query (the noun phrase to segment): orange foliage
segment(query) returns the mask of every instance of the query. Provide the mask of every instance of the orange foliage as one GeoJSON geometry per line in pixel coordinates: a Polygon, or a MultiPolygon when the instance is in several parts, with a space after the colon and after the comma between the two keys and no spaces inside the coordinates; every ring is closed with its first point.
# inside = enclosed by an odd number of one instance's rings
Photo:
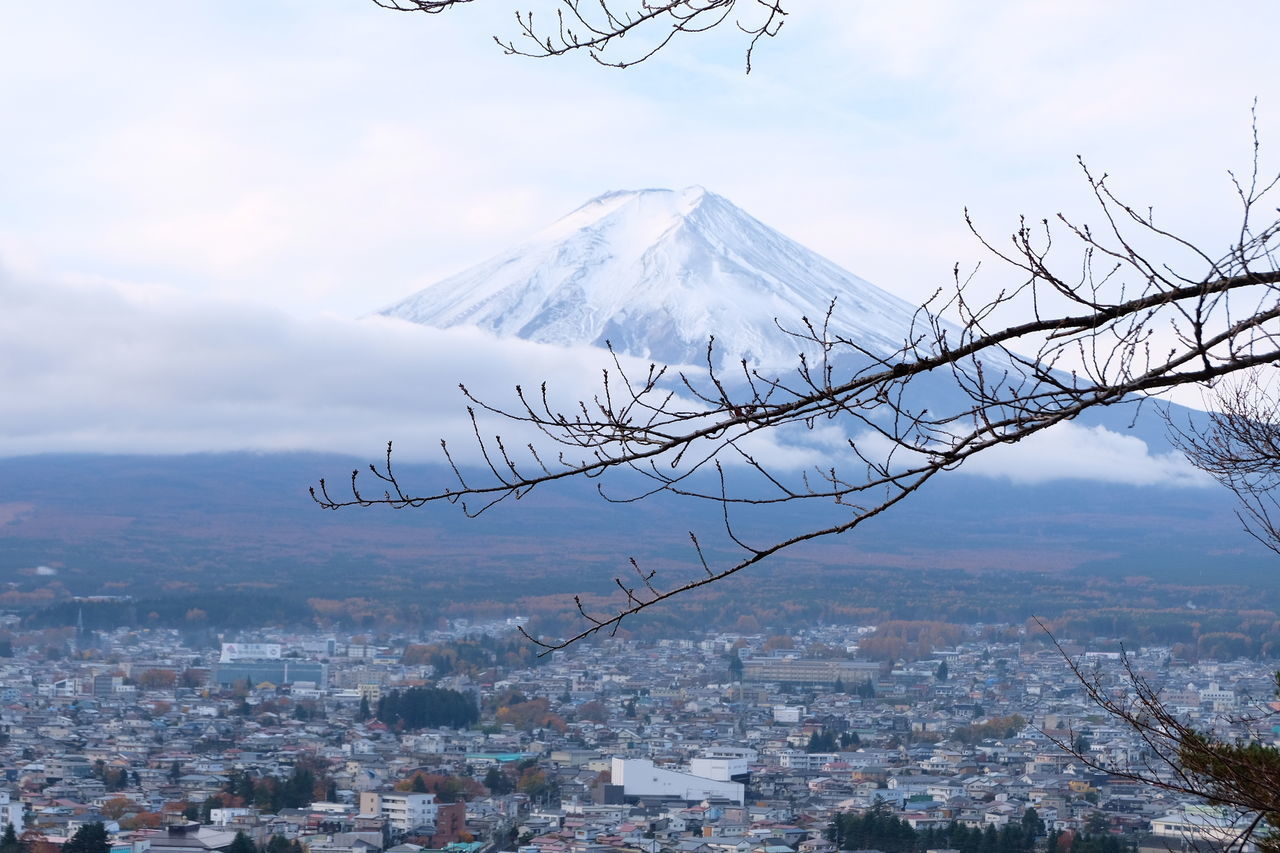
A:
{"type": "Polygon", "coordinates": [[[147,828],[160,828],[164,823],[164,815],[158,812],[153,812],[141,811],[131,817],[120,820],[121,829],[132,830],[147,828]]]}
{"type": "Polygon", "coordinates": [[[28,829],[21,834],[20,840],[26,853],[60,853],[61,845],[49,841],[43,834],[36,830],[28,829]]]}
{"type": "Polygon", "coordinates": [[[794,648],[794,641],[790,636],[784,635],[775,635],[767,638],[762,647],[762,651],[769,652],[776,650],[784,650],[794,648]]]}
{"type": "Polygon", "coordinates": [[[161,689],[173,687],[178,679],[175,671],[164,669],[149,669],[138,674],[135,679],[139,687],[143,689],[161,689]]]}
{"type": "Polygon", "coordinates": [[[126,797],[118,796],[107,800],[102,805],[99,810],[103,816],[113,820],[117,820],[127,813],[137,810],[139,807],[135,802],[126,797]]]}
{"type": "Polygon", "coordinates": [[[509,723],[523,730],[530,730],[534,728],[552,728],[563,733],[567,727],[564,719],[549,710],[549,702],[546,698],[540,697],[526,702],[519,702],[501,707],[495,716],[496,721],[501,724],[509,723]]]}
{"type": "Polygon", "coordinates": [[[880,624],[872,635],[859,641],[859,653],[870,660],[892,661],[901,658],[912,660],[928,657],[933,649],[954,645],[964,637],[965,626],[936,621],[921,621],[893,620],[880,624]]]}
{"type": "Polygon", "coordinates": [[[419,791],[436,794],[441,802],[454,802],[458,800],[469,800],[484,796],[487,792],[485,788],[473,779],[467,777],[436,774],[419,771],[395,784],[395,790],[404,792],[419,791]]]}

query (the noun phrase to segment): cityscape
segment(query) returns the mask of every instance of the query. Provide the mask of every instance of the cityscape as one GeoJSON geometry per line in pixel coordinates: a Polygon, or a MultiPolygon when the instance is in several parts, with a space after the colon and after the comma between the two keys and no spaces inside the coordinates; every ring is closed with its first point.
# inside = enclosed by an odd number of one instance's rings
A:
{"type": "Polygon", "coordinates": [[[62,3],[0,3],[0,381],[0,853],[1280,853],[1280,116],[1275,91],[1280,4],[1001,0],[901,4],[852,0],[447,0],[62,3]]]}
{"type": "Polygon", "coordinates": [[[597,640],[545,655],[532,664],[503,665],[501,652],[524,619],[482,623],[465,620],[416,636],[328,636],[265,630],[204,648],[171,630],[64,631],[64,648],[12,647],[0,667],[3,774],[12,791],[2,814],[22,838],[58,845],[88,824],[103,823],[114,851],[226,848],[240,833],[264,850],[299,843],[314,853],[412,853],[421,849],[534,853],[787,853],[830,853],[842,839],[841,815],[880,814],[909,828],[865,830],[860,848],[907,850],[972,829],[974,849],[1042,848],[1053,838],[1143,850],[1177,850],[1234,838],[1236,816],[1195,799],[1148,787],[1125,774],[1149,766],[1150,744],[1093,702],[1069,662],[1122,694],[1138,676],[1194,726],[1231,741],[1255,733],[1248,722],[1269,710],[1275,684],[1270,666],[1251,660],[1188,662],[1164,646],[1118,651],[1115,640],[1047,638],[1008,625],[942,626],[947,644],[925,647],[941,626],[921,622],[910,659],[874,662],[859,653],[874,646],[875,626],[828,626],[785,633],[711,633],[700,639],[597,640]]]}

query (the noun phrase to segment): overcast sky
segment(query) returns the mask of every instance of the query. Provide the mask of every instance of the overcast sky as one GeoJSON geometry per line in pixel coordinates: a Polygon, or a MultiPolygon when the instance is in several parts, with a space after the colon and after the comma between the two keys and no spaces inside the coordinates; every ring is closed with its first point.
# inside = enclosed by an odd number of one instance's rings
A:
{"type": "Polygon", "coordinates": [[[9,3],[0,13],[0,235],[0,456],[59,450],[160,451],[299,447],[367,454],[391,436],[426,441],[460,376],[505,387],[579,364],[572,356],[495,344],[464,333],[444,337],[355,319],[490,256],[607,189],[702,184],[853,272],[914,302],[946,283],[956,260],[970,265],[982,256],[962,222],[965,206],[992,236],[1012,230],[1019,216],[1083,211],[1086,197],[1074,156],[1081,154],[1138,205],[1154,204],[1161,222],[1213,247],[1229,240],[1233,198],[1225,170],[1249,167],[1251,102],[1257,97],[1263,146],[1280,139],[1274,36],[1280,29],[1280,3],[1236,2],[1211,10],[1202,3],[874,3],[855,0],[796,0],[780,37],[760,44],[751,75],[743,74],[744,39],[731,30],[688,40],[627,72],[597,67],[580,55],[542,62],[503,55],[489,37],[513,34],[513,4],[481,0],[439,16],[393,13],[364,0],[131,3],[9,3]]]}

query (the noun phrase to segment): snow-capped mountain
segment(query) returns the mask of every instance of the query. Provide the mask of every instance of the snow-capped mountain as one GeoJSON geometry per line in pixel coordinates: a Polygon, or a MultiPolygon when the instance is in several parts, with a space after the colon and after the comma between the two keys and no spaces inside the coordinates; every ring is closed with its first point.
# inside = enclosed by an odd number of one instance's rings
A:
{"type": "Polygon", "coordinates": [[[873,352],[889,356],[908,338],[916,308],[864,281],[751,217],[727,200],[698,186],[677,191],[661,189],[609,192],[590,201],[524,243],[466,271],[429,287],[379,313],[438,328],[472,324],[498,334],[563,345],[610,343],[620,352],[671,364],[703,362],[709,336],[715,336],[718,361],[731,363],[745,357],[756,365],[791,366],[804,345],[778,328],[803,329],[802,317],[820,324],[834,298],[833,328],[873,352]]]}

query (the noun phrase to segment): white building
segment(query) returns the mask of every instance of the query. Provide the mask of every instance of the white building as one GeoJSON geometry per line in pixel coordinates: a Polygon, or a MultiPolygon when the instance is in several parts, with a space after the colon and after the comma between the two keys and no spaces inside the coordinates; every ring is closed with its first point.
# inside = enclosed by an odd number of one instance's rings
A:
{"type": "Polygon", "coordinates": [[[783,724],[798,724],[805,715],[805,710],[804,706],[797,706],[775,705],[772,709],[773,718],[775,722],[783,724]]]}
{"type": "Polygon", "coordinates": [[[826,765],[839,759],[840,755],[836,753],[809,753],[798,750],[789,750],[778,753],[778,762],[781,767],[793,770],[813,772],[819,772],[826,765]]]}
{"type": "Polygon", "coordinates": [[[417,827],[434,826],[436,822],[438,805],[435,801],[435,795],[430,793],[398,792],[379,792],[367,791],[360,794],[360,814],[379,816],[386,818],[393,831],[407,832],[417,827]]]}
{"type": "Polygon", "coordinates": [[[751,768],[745,756],[707,756],[703,755],[689,762],[689,771],[693,775],[718,781],[740,781],[750,774],[751,768]]]}
{"type": "Polygon", "coordinates": [[[1217,682],[1211,682],[1207,688],[1199,691],[1200,701],[1204,703],[1210,703],[1215,712],[1221,712],[1233,710],[1237,705],[1237,698],[1233,690],[1221,688],[1217,682]]]}
{"type": "Polygon", "coordinates": [[[657,767],[650,759],[627,759],[616,757],[612,761],[612,784],[622,786],[624,796],[665,799],[676,799],[694,803],[709,800],[724,800],[740,805],[744,802],[745,786],[740,783],[709,778],[689,773],[657,767]]]}
{"type": "Polygon", "coordinates": [[[0,791],[0,826],[12,825],[16,834],[20,836],[24,830],[23,815],[24,807],[21,802],[14,803],[10,801],[10,794],[5,791],[0,791]]]}
{"type": "Polygon", "coordinates": [[[209,823],[214,826],[224,827],[237,820],[249,817],[257,812],[252,809],[240,807],[234,807],[232,808],[212,808],[210,811],[210,819],[209,823]]]}
{"type": "Polygon", "coordinates": [[[263,643],[221,643],[219,662],[224,663],[243,661],[270,660],[279,660],[282,656],[282,648],[281,644],[263,643]]]}
{"type": "MultiPolygon", "coordinates": [[[[1159,837],[1179,839],[1192,845],[1200,841],[1218,844],[1232,844],[1250,826],[1252,816],[1237,816],[1224,809],[1212,806],[1191,805],[1151,820],[1152,834],[1159,837]]],[[[1252,842],[1241,846],[1242,852],[1250,853],[1258,848],[1252,842]]]]}

